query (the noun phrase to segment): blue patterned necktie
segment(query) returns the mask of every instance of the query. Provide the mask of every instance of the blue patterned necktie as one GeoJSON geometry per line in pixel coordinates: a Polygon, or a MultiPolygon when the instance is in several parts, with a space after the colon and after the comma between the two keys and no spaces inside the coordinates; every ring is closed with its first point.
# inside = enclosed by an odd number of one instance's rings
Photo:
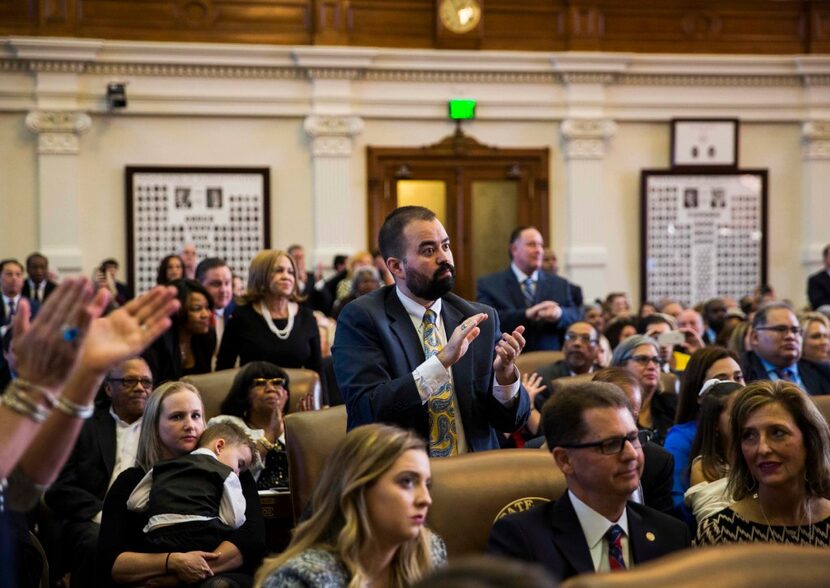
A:
{"type": "Polygon", "coordinates": [[[522,286],[522,292],[525,300],[526,306],[531,307],[534,303],[535,299],[534,284],[532,278],[528,277],[523,281],[522,286]]]}
{"type": "Polygon", "coordinates": [[[621,539],[624,533],[621,527],[615,524],[610,527],[606,534],[608,545],[608,550],[610,570],[613,571],[626,569],[625,563],[622,550],[621,539]]]}
{"type": "MultiPolygon", "coordinates": [[[[430,395],[428,403],[430,426],[429,452],[431,457],[444,457],[458,455],[455,409],[452,402],[453,392],[453,382],[449,381],[440,387],[436,393],[430,395]]],[[[436,329],[437,314],[432,310],[427,308],[423,318],[423,347],[426,359],[436,355],[440,350],[436,329]]]]}
{"type": "Polygon", "coordinates": [[[778,377],[782,380],[790,382],[794,382],[795,380],[793,372],[790,368],[779,368],[775,370],[778,377]]]}

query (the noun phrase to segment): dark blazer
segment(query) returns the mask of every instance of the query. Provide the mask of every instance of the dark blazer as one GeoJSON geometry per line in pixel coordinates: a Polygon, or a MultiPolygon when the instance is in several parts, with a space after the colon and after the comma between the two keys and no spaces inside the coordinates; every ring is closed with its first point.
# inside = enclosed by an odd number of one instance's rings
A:
{"type": "MultiPolygon", "coordinates": [[[[595,571],[588,546],[567,491],[559,500],[534,507],[526,511],[501,518],[492,527],[487,551],[541,564],[560,581],[581,573],[591,573],[595,571]]],[[[631,558],[635,564],[641,564],[670,553],[690,546],[689,528],[678,520],[647,507],[629,502],[627,507],[631,558]]]]}
{"type": "Polygon", "coordinates": [[[584,303],[584,299],[583,292],[581,286],[577,285],[572,282],[569,282],[571,289],[571,293],[574,304],[577,309],[581,309],[584,303]]]}
{"type": "MultiPolygon", "coordinates": [[[[412,372],[425,358],[419,334],[397,296],[395,286],[386,286],[356,299],[345,307],[339,317],[333,349],[334,371],[347,408],[347,425],[349,430],[366,423],[383,422],[413,429],[425,438],[429,437],[428,410],[421,401],[412,372]]],[[[471,343],[467,352],[452,368],[454,387],[466,439],[471,452],[499,448],[496,431],[512,432],[524,425],[529,413],[529,398],[522,387],[516,402],[508,409],[492,396],[494,348],[501,334],[498,317],[493,309],[466,301],[451,293],[443,297],[441,315],[447,336],[467,317],[485,311],[490,317],[480,324],[481,334],[471,343]]]]}
{"type": "Polygon", "coordinates": [[[674,511],[671,491],[673,483],[674,457],[670,452],[651,440],[642,446],[644,457],[644,466],[640,481],[643,494],[644,503],[650,507],[666,514],[672,514],[674,511]]]}
{"type": "MultiPolygon", "coordinates": [[[[31,320],[35,318],[40,308],[40,303],[36,300],[26,298],[30,307],[31,316],[31,320]]],[[[0,297],[0,325],[6,325],[7,321],[5,306],[0,297]]]]}
{"type": "Polygon", "coordinates": [[[807,295],[811,306],[813,310],[817,310],[820,306],[830,304],[830,275],[825,268],[809,276],[807,286],[807,295]]]}
{"type": "Polygon", "coordinates": [[[562,306],[562,316],[556,324],[542,321],[530,321],[525,317],[526,303],[519,283],[510,267],[507,270],[479,278],[477,285],[477,300],[496,309],[504,332],[511,332],[519,325],[525,325],[524,337],[526,341],[525,351],[546,350],[561,350],[565,328],[580,318],[578,309],[574,305],[569,282],[562,278],[539,270],[534,303],[551,300],[562,306]]]}
{"type": "MultiPolygon", "coordinates": [[[[830,394],[830,366],[804,359],[797,361],[798,371],[806,392],[812,395],[819,395],[830,394]]],[[[749,383],[754,381],[770,379],[760,359],[755,352],[750,351],[744,354],[741,359],[745,381],[749,383]]]]}
{"type": "MultiPolygon", "coordinates": [[[[47,280],[44,289],[44,302],[53,291],[57,288],[57,284],[53,282],[47,280]]],[[[22,296],[32,299],[32,293],[30,287],[29,279],[25,279],[22,291],[22,296]]]]}
{"type": "Polygon", "coordinates": [[[306,298],[303,304],[314,310],[318,310],[326,314],[330,312],[333,302],[328,289],[324,287],[320,290],[315,289],[315,274],[307,271],[306,276],[305,289],[302,293],[306,298]]]}
{"type": "Polygon", "coordinates": [[[102,508],[103,502],[114,467],[116,451],[116,440],[115,421],[109,412],[109,408],[98,408],[90,420],[85,423],[73,450],[55,482],[46,493],[45,500],[47,504],[60,518],[75,521],[90,521],[102,508]]]}

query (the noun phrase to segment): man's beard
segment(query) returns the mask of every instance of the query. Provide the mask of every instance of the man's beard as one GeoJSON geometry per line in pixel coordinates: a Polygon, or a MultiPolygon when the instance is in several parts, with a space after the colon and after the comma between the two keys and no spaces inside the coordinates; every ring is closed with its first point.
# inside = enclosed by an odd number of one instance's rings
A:
{"type": "Polygon", "coordinates": [[[453,265],[445,262],[439,266],[431,277],[428,277],[411,268],[405,264],[405,275],[407,288],[415,296],[424,300],[434,301],[440,298],[452,290],[455,280],[455,269],[453,265]],[[449,270],[450,276],[439,278],[438,276],[446,270],[449,270]]]}

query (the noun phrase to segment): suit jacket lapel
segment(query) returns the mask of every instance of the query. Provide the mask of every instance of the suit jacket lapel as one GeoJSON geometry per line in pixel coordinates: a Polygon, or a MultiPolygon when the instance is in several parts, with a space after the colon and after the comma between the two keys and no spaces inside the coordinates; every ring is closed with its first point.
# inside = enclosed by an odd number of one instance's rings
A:
{"type": "Polygon", "coordinates": [[[100,411],[94,421],[96,429],[96,436],[99,442],[102,457],[108,473],[111,477],[114,467],[117,448],[116,437],[116,423],[108,411],[100,411]]]}
{"type": "MultiPolygon", "coordinates": [[[[471,344],[465,355],[452,366],[452,374],[454,391],[459,408],[462,422],[472,423],[472,405],[473,399],[472,388],[473,370],[475,347],[471,344]]],[[[448,303],[446,297],[442,303],[442,321],[447,340],[449,339],[453,332],[466,317],[459,309],[448,303]]]]}
{"type": "Polygon", "coordinates": [[[410,317],[398,299],[394,286],[389,288],[389,290],[385,298],[385,308],[389,321],[390,328],[399,340],[408,364],[409,370],[413,370],[425,360],[425,356],[419,334],[413,325],[410,317]]]}
{"type": "Polygon", "coordinates": [[[631,556],[635,564],[645,562],[658,557],[660,554],[656,547],[660,544],[661,538],[656,533],[644,520],[640,514],[630,507],[627,507],[629,534],[629,544],[631,556]]]}
{"type": "MultiPolygon", "coordinates": [[[[513,306],[517,308],[525,308],[527,305],[520,284],[512,270],[511,266],[502,274],[505,290],[511,298],[513,306]]],[[[537,289],[535,299],[538,300],[538,289],[539,285],[537,282],[537,289]]]]}
{"type": "Polygon", "coordinates": [[[592,558],[583,531],[567,492],[551,507],[551,524],[554,532],[553,540],[565,560],[573,567],[577,574],[595,571],[592,558]]]}

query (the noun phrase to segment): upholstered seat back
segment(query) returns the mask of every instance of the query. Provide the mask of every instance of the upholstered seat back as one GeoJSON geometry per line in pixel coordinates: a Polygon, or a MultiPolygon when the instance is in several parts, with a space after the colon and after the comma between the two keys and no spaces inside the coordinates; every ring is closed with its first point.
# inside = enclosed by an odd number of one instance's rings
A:
{"type": "MultiPolygon", "coordinates": [[[[199,390],[205,405],[205,416],[207,420],[220,414],[220,407],[226,396],[240,367],[210,373],[185,376],[182,380],[191,384],[199,390]]],[[[284,368],[289,377],[289,412],[295,412],[302,398],[311,391],[315,394],[315,406],[320,406],[320,397],[321,391],[319,375],[313,370],[284,368]]]]}
{"type": "Polygon", "coordinates": [[[558,361],[564,358],[564,353],[561,351],[531,351],[529,352],[523,352],[517,359],[515,363],[521,373],[532,373],[543,367],[558,361]]]}
{"type": "Polygon", "coordinates": [[[566,489],[564,476],[555,464],[550,452],[534,449],[505,449],[468,454],[451,458],[432,459],[432,505],[429,511],[427,525],[445,540],[451,557],[485,552],[491,526],[496,519],[511,512],[522,511],[536,504],[558,498],[566,489]]]}

